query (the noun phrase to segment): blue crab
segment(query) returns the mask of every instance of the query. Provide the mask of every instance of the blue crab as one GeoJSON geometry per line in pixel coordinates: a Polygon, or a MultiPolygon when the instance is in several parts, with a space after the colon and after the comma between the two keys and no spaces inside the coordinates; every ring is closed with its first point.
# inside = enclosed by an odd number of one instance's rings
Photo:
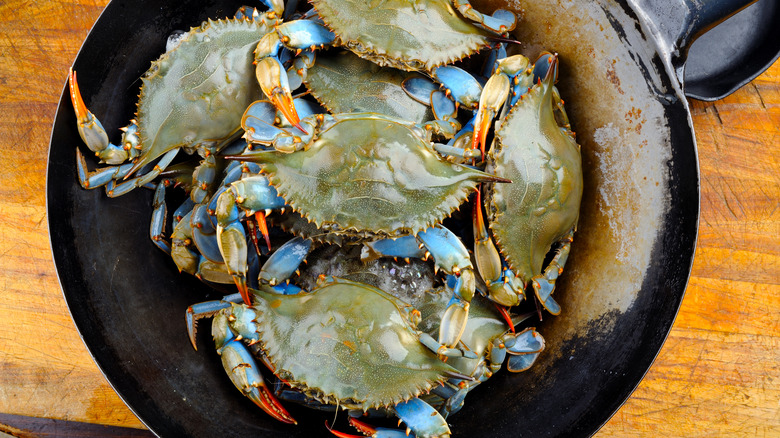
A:
{"type": "MultiPolygon", "coordinates": [[[[247,106],[264,95],[257,80],[253,52],[261,38],[282,21],[279,14],[273,10],[260,14],[253,8],[242,8],[233,19],[209,20],[174,41],[168,51],[155,61],[143,77],[135,119],[124,129],[120,143],[116,145],[109,142],[108,135],[97,117],[88,110],[81,95],[75,71],[71,71],[69,78],[72,103],[77,117],[79,135],[101,162],[113,165],[90,172],[80,151],[77,147],[77,165],[80,183],[85,189],[105,186],[108,196],[118,196],[152,181],[170,164],[181,149],[191,153],[197,152],[205,157],[218,152],[241,135],[240,119],[247,106]],[[156,166],[148,169],[156,159],[156,166]],[[134,174],[140,175],[128,180],[134,174]]],[[[276,1],[269,1],[269,7],[281,11],[284,6],[276,1]]],[[[282,100],[277,103],[286,110],[289,102],[282,100]]]]}
{"type": "Polygon", "coordinates": [[[316,13],[309,13],[300,19],[283,23],[276,27],[276,32],[267,34],[260,43],[255,54],[258,60],[258,76],[265,89],[273,89],[290,97],[289,92],[283,91],[290,85],[281,59],[286,50],[294,50],[298,54],[289,73],[296,83],[306,78],[308,68],[315,64],[315,49],[334,46],[343,47],[376,64],[409,71],[420,71],[430,75],[443,85],[456,101],[470,108],[477,107],[481,85],[464,70],[447,65],[489,46],[493,42],[507,39],[500,37],[514,28],[517,20],[515,13],[499,9],[492,16],[479,13],[465,0],[386,0],[380,4],[360,1],[340,0],[314,0],[312,4],[316,13]]]}
{"type": "Polygon", "coordinates": [[[286,295],[263,283],[258,290],[251,290],[251,305],[222,301],[207,302],[191,306],[187,312],[188,328],[194,345],[196,319],[213,314],[212,333],[224,366],[235,386],[273,417],[288,423],[296,422],[278,401],[259,373],[257,362],[247,346],[260,347],[262,362],[287,385],[305,394],[309,399],[351,410],[385,409],[394,412],[419,438],[448,437],[450,432],[445,420],[436,410],[419,398],[450,378],[471,380],[442,361],[419,341],[420,333],[416,326],[420,316],[416,310],[402,301],[372,286],[347,280],[323,276],[319,285],[309,292],[286,295]]]}
{"type": "Polygon", "coordinates": [[[485,208],[490,229],[504,260],[500,258],[484,226],[480,206],[476,206],[475,237],[475,251],[480,273],[503,300],[502,304],[515,305],[522,299],[525,286],[530,284],[538,300],[546,310],[555,315],[560,313],[561,307],[552,297],[556,280],[562,272],[569,253],[577,223],[583,187],[580,147],[576,142],[554,82],[557,78],[558,56],[546,53],[531,68],[527,59],[518,54],[500,61],[496,72],[488,81],[481,99],[474,141],[484,142],[486,128],[512,93],[516,94],[506,105],[495,132],[493,144],[487,156],[486,170],[512,180],[513,184],[495,185],[486,188],[485,208]],[[556,249],[552,260],[544,267],[545,256],[552,249],[556,249]],[[538,82],[529,88],[535,77],[538,82]]]}
{"type": "MultiPolygon", "coordinates": [[[[446,138],[454,136],[461,127],[457,117],[457,105],[435,83],[416,72],[404,71],[389,67],[381,67],[350,52],[341,51],[318,56],[316,63],[309,68],[304,81],[306,88],[330,113],[371,112],[404,119],[422,126],[432,133],[446,138]],[[417,84],[421,82],[425,83],[427,87],[410,87],[409,84],[417,84]]],[[[469,75],[467,80],[475,80],[469,75]]]]}
{"type": "MultiPolygon", "coordinates": [[[[463,351],[453,351],[446,363],[463,375],[456,377],[451,377],[441,384],[433,387],[430,392],[419,396],[424,401],[435,408],[444,418],[458,411],[462,406],[466,394],[482,382],[486,381],[506,363],[509,372],[520,372],[530,367],[544,347],[544,341],[540,334],[531,328],[515,333],[514,326],[533,315],[509,315],[502,307],[496,306],[484,297],[476,295],[471,303],[470,315],[461,340],[463,351]]],[[[292,294],[304,293],[297,284],[308,284],[311,290],[318,290],[325,273],[333,272],[353,282],[358,279],[374,287],[383,286],[382,290],[396,297],[419,311],[420,319],[417,325],[419,341],[431,351],[439,352],[440,346],[433,338],[438,331],[442,315],[447,310],[450,294],[446,286],[430,289],[430,267],[425,263],[412,260],[395,263],[391,260],[372,260],[367,264],[361,260],[360,251],[353,247],[339,247],[335,245],[326,245],[309,256],[309,262],[297,278],[295,284],[284,281],[273,287],[277,293],[292,294]],[[319,275],[319,279],[315,284],[310,280],[319,275]],[[395,278],[387,280],[388,274],[395,278]]],[[[282,399],[304,404],[317,409],[334,410],[338,407],[282,383],[277,383],[273,393],[282,399]]],[[[276,270],[277,263],[270,259],[262,269],[267,272],[276,270]]],[[[402,437],[403,431],[381,430],[382,436],[397,433],[402,437]]],[[[370,415],[386,415],[382,409],[371,410],[370,415]]],[[[363,415],[364,409],[349,412],[351,416],[363,415]]],[[[450,287],[458,281],[450,275],[447,282],[450,287]]],[[[348,435],[332,430],[338,437],[348,435]]]]}
{"type": "MultiPolygon", "coordinates": [[[[456,347],[468,314],[468,304],[475,290],[473,267],[467,250],[458,237],[438,223],[459,207],[479,181],[507,182],[489,174],[461,165],[444,161],[425,138],[426,132],[412,123],[375,113],[355,113],[332,115],[314,115],[301,120],[313,134],[279,129],[264,120],[274,120],[275,108],[266,102],[259,102],[249,108],[243,122],[249,143],[272,143],[275,149],[254,151],[230,158],[260,163],[271,184],[288,205],[325,232],[342,235],[358,241],[372,241],[372,251],[399,257],[433,257],[437,267],[447,273],[459,275],[452,302],[441,326],[439,341],[448,348],[456,347]]],[[[240,291],[246,295],[245,277],[246,240],[243,228],[239,222],[242,210],[248,213],[274,208],[261,202],[260,186],[236,183],[217,202],[217,233],[221,251],[240,291]]]]}

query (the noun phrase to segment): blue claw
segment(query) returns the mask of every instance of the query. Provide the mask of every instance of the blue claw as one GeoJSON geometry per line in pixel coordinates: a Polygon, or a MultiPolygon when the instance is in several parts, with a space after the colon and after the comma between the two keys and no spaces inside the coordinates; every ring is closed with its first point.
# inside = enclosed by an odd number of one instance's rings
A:
{"type": "Polygon", "coordinates": [[[460,239],[448,229],[438,225],[427,229],[417,234],[417,238],[423,243],[433,258],[438,268],[442,269],[447,273],[456,273],[464,269],[472,267],[468,251],[460,239]]]}
{"type": "Polygon", "coordinates": [[[555,64],[553,73],[554,77],[553,82],[557,81],[558,69],[558,63],[554,62],[557,56],[548,52],[544,52],[536,60],[533,67],[533,83],[537,83],[539,81],[544,80],[548,73],[551,65],[555,64]]]}
{"type": "Polygon", "coordinates": [[[277,109],[270,102],[263,100],[253,102],[245,111],[243,118],[251,118],[260,120],[265,121],[273,121],[276,115],[277,109]]]}
{"type": "Polygon", "coordinates": [[[244,121],[243,126],[246,129],[245,138],[252,143],[271,144],[275,138],[284,133],[282,129],[276,127],[264,121],[257,119],[251,118],[244,121]]]}
{"type": "Polygon", "coordinates": [[[541,352],[545,346],[544,341],[540,334],[534,330],[529,328],[513,337],[506,340],[505,343],[507,350],[510,354],[525,354],[541,352]]]}
{"type": "Polygon", "coordinates": [[[397,415],[417,436],[428,437],[450,436],[451,432],[444,418],[432,407],[418,398],[414,398],[404,402],[397,404],[394,409],[397,415]]]}
{"type": "Polygon", "coordinates": [[[322,25],[314,21],[308,20],[296,20],[283,23],[276,28],[281,40],[286,47],[296,49],[307,49],[313,46],[319,47],[331,44],[335,39],[335,34],[322,25]]]}
{"type": "Polygon", "coordinates": [[[382,239],[365,243],[365,249],[361,255],[362,261],[369,261],[381,257],[414,258],[421,258],[425,255],[414,236],[404,236],[396,239],[382,239]]]}
{"type": "Polygon", "coordinates": [[[279,403],[265,383],[262,377],[257,371],[258,367],[252,355],[244,345],[240,342],[233,340],[223,347],[221,354],[223,365],[234,385],[246,396],[267,413],[280,421],[294,425],[295,421],[279,403]]]}
{"type": "Polygon", "coordinates": [[[264,175],[256,175],[234,182],[231,187],[236,196],[237,205],[245,210],[254,211],[283,208],[285,206],[285,202],[283,198],[279,196],[276,190],[264,175]]]}
{"type": "Polygon", "coordinates": [[[88,189],[104,186],[113,181],[120,180],[126,176],[133,167],[132,162],[118,166],[111,166],[89,172],[86,162],[80,150],[76,149],[77,170],[80,183],[83,188],[88,189]]]}
{"type": "Polygon", "coordinates": [[[437,90],[431,94],[431,105],[436,119],[441,120],[448,120],[457,117],[457,108],[454,101],[448,98],[445,93],[437,90]]]}
{"type": "Polygon", "coordinates": [[[514,13],[504,10],[499,9],[494,12],[493,15],[483,15],[483,20],[481,24],[488,29],[495,30],[505,29],[510,30],[514,28],[518,19],[514,13]]]}
{"type": "Polygon", "coordinates": [[[482,87],[478,81],[468,72],[460,68],[452,66],[442,66],[434,69],[432,72],[433,77],[447,89],[451,94],[454,100],[466,108],[470,109],[474,109],[478,108],[480,96],[482,92],[482,87]]]}
{"type": "Polygon", "coordinates": [[[438,85],[429,79],[421,76],[412,76],[402,82],[402,87],[404,90],[410,97],[424,105],[431,106],[431,94],[439,89],[438,85]]]}
{"type": "Polygon", "coordinates": [[[291,283],[284,282],[271,288],[280,294],[285,295],[294,295],[303,292],[303,289],[291,283]]]}
{"type": "Polygon", "coordinates": [[[532,354],[526,354],[522,355],[510,356],[507,362],[507,369],[511,372],[521,372],[526,370],[530,368],[538,357],[540,353],[536,353],[532,354]]]}
{"type": "Polygon", "coordinates": [[[296,237],[283,245],[273,253],[263,266],[259,274],[260,279],[267,282],[272,285],[280,284],[292,276],[296,271],[308,254],[311,248],[312,241],[308,239],[304,239],[300,237],[296,237]]]}
{"type": "Polygon", "coordinates": [[[474,272],[469,253],[460,239],[448,229],[437,225],[421,232],[416,235],[423,243],[435,260],[435,269],[442,268],[446,273],[457,275],[452,288],[453,296],[442,318],[439,331],[439,343],[448,348],[455,348],[461,337],[468,319],[468,304],[473,297],[476,287],[474,272]]]}
{"type": "Polygon", "coordinates": [[[223,366],[233,384],[246,396],[271,416],[285,423],[295,424],[296,422],[276,398],[259,373],[256,360],[247,347],[238,340],[242,338],[251,342],[257,340],[256,314],[252,308],[234,303],[243,299],[243,295],[232,295],[221,301],[212,301],[191,306],[186,311],[187,326],[191,342],[196,347],[195,339],[196,323],[198,319],[214,315],[212,323],[212,335],[217,346],[217,350],[221,357],[223,366]]]}

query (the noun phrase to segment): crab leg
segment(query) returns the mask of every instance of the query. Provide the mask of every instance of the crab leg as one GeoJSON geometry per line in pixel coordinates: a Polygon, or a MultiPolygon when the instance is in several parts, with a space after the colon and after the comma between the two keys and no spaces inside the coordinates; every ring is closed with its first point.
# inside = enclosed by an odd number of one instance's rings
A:
{"type": "Polygon", "coordinates": [[[194,170],[192,173],[192,189],[190,193],[190,198],[196,203],[202,203],[209,196],[217,174],[217,162],[214,154],[209,154],[194,170]]]}
{"type": "Polygon", "coordinates": [[[360,438],[364,437],[379,438],[405,438],[412,435],[401,430],[378,427],[374,427],[369,424],[356,419],[350,416],[349,421],[352,426],[363,434],[359,435],[350,434],[338,431],[329,427],[328,428],[332,434],[340,438],[360,438]]]}
{"type": "MultiPolygon", "coordinates": [[[[138,187],[144,186],[159,176],[164,169],[170,164],[178,153],[179,149],[172,149],[163,155],[157,163],[152,168],[149,172],[118,184],[106,186],[107,195],[110,197],[117,197],[125,194],[138,187]]],[[[124,177],[127,178],[138,166],[134,165],[124,177]]]]}
{"type": "Polygon", "coordinates": [[[555,281],[562,272],[570,251],[574,230],[572,230],[560,241],[561,245],[557,250],[554,257],[541,275],[535,276],[531,279],[531,284],[537,297],[544,308],[554,315],[560,314],[561,310],[560,306],[551,296],[555,288],[555,281]]]}
{"type": "Polygon", "coordinates": [[[474,9],[468,0],[452,0],[453,6],[465,17],[481,25],[487,29],[500,34],[510,32],[515,28],[517,21],[516,15],[506,10],[496,10],[493,15],[482,14],[474,9]]]}
{"type": "Polygon", "coordinates": [[[458,237],[446,228],[440,226],[436,226],[416,234],[434,260],[436,269],[441,269],[446,273],[455,275],[457,279],[452,287],[453,295],[441,321],[438,342],[446,348],[455,348],[458,344],[468,319],[469,304],[474,294],[476,287],[474,272],[468,251],[458,237]]]}
{"type": "Polygon", "coordinates": [[[258,367],[253,357],[244,344],[236,340],[232,340],[222,348],[221,354],[223,365],[234,385],[259,407],[274,418],[288,424],[298,424],[276,398],[257,370],[258,367]]]}
{"type": "Polygon", "coordinates": [[[91,172],[89,171],[85,160],[80,150],[76,147],[76,164],[78,176],[81,186],[85,189],[90,189],[104,186],[127,175],[133,166],[131,162],[122,165],[105,167],[91,172]]]}
{"type": "Polygon", "coordinates": [[[488,356],[491,365],[491,369],[495,372],[499,369],[505,358],[506,354],[510,355],[507,361],[507,369],[511,372],[519,372],[527,370],[535,361],[541,352],[545,347],[545,342],[542,336],[531,327],[519,333],[515,334],[510,333],[498,338],[493,341],[493,346],[488,356]]]}
{"type": "MultiPolygon", "coordinates": [[[[186,272],[196,277],[200,280],[208,283],[229,284],[234,282],[224,263],[214,262],[205,257],[198,252],[198,248],[193,237],[192,220],[191,222],[192,212],[190,211],[183,216],[174,227],[171,237],[171,256],[180,272],[186,272]]],[[[253,252],[248,255],[247,265],[252,267],[252,270],[256,272],[259,260],[253,252]]]]}
{"type": "MultiPolygon", "coordinates": [[[[349,419],[350,424],[365,436],[376,438],[404,438],[408,437],[427,438],[445,438],[450,436],[451,432],[443,416],[427,403],[418,398],[413,398],[407,401],[397,404],[394,408],[397,415],[407,426],[406,431],[372,426],[353,417],[349,419]]],[[[359,438],[360,436],[343,433],[329,428],[332,434],[341,438],[359,438]]]]}
{"type": "Polygon", "coordinates": [[[157,185],[153,199],[153,208],[152,219],[150,225],[150,237],[154,244],[163,251],[170,255],[171,252],[171,248],[169,243],[165,240],[163,235],[167,216],[167,207],[165,201],[165,194],[166,190],[164,182],[157,185]]]}
{"type": "Polygon", "coordinates": [[[180,272],[183,271],[196,276],[198,269],[199,254],[193,250],[194,244],[192,237],[191,217],[192,213],[191,211],[184,215],[174,228],[171,237],[171,255],[173,260],[180,272]]]}

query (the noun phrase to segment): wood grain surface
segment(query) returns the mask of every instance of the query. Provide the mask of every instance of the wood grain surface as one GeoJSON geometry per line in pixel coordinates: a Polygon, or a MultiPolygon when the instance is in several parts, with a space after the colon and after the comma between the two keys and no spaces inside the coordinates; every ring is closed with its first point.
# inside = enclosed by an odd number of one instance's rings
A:
{"type": "MultiPolygon", "coordinates": [[[[780,218],[780,62],[731,97],[713,103],[691,102],[699,149],[701,172],[701,222],[693,274],[677,320],[656,362],[629,400],[597,435],[601,437],[640,436],[732,437],[780,436],[780,218]]],[[[31,1],[0,0],[0,219],[0,413],[33,416],[139,428],[143,426],[108,385],[86,351],[66,309],[50,253],[45,206],[45,176],[50,128],[68,69],[88,31],[108,0],[31,1]]]]}

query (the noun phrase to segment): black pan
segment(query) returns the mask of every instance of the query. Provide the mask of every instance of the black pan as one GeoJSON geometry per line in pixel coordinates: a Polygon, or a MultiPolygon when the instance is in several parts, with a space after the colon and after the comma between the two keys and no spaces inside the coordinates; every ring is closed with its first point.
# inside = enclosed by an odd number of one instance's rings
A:
{"type": "MultiPolygon", "coordinates": [[[[701,2],[696,0],[624,1],[537,0],[523,3],[510,0],[502,4],[524,8],[524,20],[515,36],[524,43],[521,50],[533,58],[542,49],[558,52],[562,58],[560,88],[582,147],[585,171],[585,190],[581,218],[570,260],[555,297],[565,309],[560,317],[547,317],[538,328],[547,339],[547,350],[531,370],[517,375],[501,372],[468,396],[464,410],[449,419],[456,436],[586,436],[594,433],[623,403],[648,370],[672,325],[686,286],[695,246],[699,208],[699,182],[695,141],[688,108],[680,82],[688,48],[696,36],[744,5],[745,1],[701,2]]],[[[274,421],[241,396],[227,379],[206,335],[201,337],[199,353],[191,348],[184,330],[183,311],[190,304],[219,296],[190,276],[177,273],[170,259],[148,242],[151,191],[141,189],[114,201],[101,192],[80,189],[75,172],[75,148],[81,144],[67,93],[64,89],[52,133],[47,182],[48,217],[54,259],[68,306],[89,350],[113,387],[144,423],[159,436],[319,436],[329,416],[294,406],[288,407],[301,424],[292,427],[274,421]]],[[[232,15],[241,2],[228,0],[174,2],[113,0],[96,23],[74,64],[85,99],[112,135],[132,117],[141,75],[164,49],[166,37],[173,29],[186,29],[208,18],[232,15]]],[[[738,47],[739,57],[724,57],[720,65],[691,64],[699,97],[716,97],[751,79],[777,57],[777,1],[761,0],[751,32],[729,37],[729,43],[738,47]],[[707,84],[725,83],[716,91],[707,84]]],[[[501,2],[478,4],[485,11],[501,2]]]]}

